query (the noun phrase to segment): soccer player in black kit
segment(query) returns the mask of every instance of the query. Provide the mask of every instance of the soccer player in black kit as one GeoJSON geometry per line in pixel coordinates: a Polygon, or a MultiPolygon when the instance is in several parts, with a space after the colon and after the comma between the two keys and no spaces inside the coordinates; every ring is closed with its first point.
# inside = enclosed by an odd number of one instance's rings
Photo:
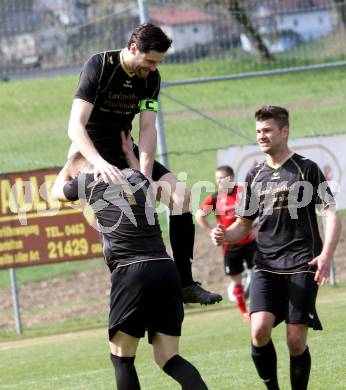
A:
{"type": "Polygon", "coordinates": [[[278,390],[276,351],[271,338],[272,328],[283,321],[287,323],[287,343],[290,355],[290,371],[291,389],[296,390],[306,390],[308,385],[311,363],[311,358],[307,342],[307,334],[310,327],[316,330],[322,329],[315,307],[318,286],[329,282],[330,260],[333,255],[340,235],[341,227],[340,219],[335,208],[335,201],[322,173],[316,163],[291,151],[287,144],[289,132],[289,113],[285,108],[274,106],[266,106],[255,112],[257,138],[260,148],[267,156],[266,160],[249,171],[246,180],[246,188],[243,206],[239,208],[237,221],[230,227],[225,229],[220,225],[212,231],[211,236],[214,243],[219,245],[224,241],[236,241],[247,235],[253,220],[258,216],[259,224],[257,240],[257,251],[254,258],[255,270],[250,293],[250,303],[252,355],[258,374],[268,389],[278,390]],[[326,224],[324,242],[320,239],[316,214],[316,208],[324,214],[326,224]]]}
{"type": "Polygon", "coordinates": [[[95,54],[87,60],[81,73],[70,116],[68,134],[73,143],[69,155],[78,149],[95,168],[95,177],[101,176],[105,181],[116,178],[122,169],[128,166],[121,148],[120,132],[131,133],[133,119],[139,112],[139,144],[134,148],[140,163],[140,170],[145,176],[161,183],[158,188],[161,198],[171,209],[169,233],[173,256],[182,282],[184,302],[210,304],[220,301],[222,297],[218,294],[208,292],[193,280],[191,266],[193,255],[195,229],[190,208],[190,193],[179,194],[176,190],[177,179],[170,171],[154,159],[157,137],[155,124],[160,86],[160,76],[157,67],[164,57],[172,42],[159,27],[151,24],[145,24],[136,28],[130,37],[127,47],[121,50],[107,51],[95,54]]]}
{"type": "Polygon", "coordinates": [[[96,216],[98,230],[102,238],[104,256],[111,273],[111,282],[109,324],[108,328],[111,352],[111,360],[114,366],[117,390],[141,390],[134,362],[139,341],[148,331],[148,340],[152,345],[156,363],[185,389],[207,390],[207,386],[194,366],[179,355],[179,339],[184,314],[180,279],[174,262],[167,254],[162,238],[155,210],[155,202],[148,180],[139,170],[125,169],[118,178],[107,183],[101,178],[94,180],[94,168],[77,152],[72,155],[59,174],[53,187],[52,192],[55,199],[64,200],[84,200],[91,206],[96,216]],[[89,173],[77,174],[84,162],[89,166],[83,166],[89,173]]]}

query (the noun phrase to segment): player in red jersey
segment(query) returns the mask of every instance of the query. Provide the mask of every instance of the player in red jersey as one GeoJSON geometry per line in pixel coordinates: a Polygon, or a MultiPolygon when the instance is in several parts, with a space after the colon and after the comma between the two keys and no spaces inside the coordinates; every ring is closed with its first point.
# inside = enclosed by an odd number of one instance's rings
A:
{"type": "MultiPolygon", "coordinates": [[[[237,198],[241,188],[234,184],[234,170],[229,166],[225,165],[217,168],[215,173],[215,177],[218,191],[206,197],[200,206],[196,214],[196,220],[203,229],[210,233],[212,228],[208,221],[208,215],[213,211],[217,222],[226,228],[233,224],[236,220],[235,212],[237,205],[237,198]]],[[[232,292],[244,320],[249,320],[245,299],[244,288],[242,282],[242,274],[244,270],[244,260],[248,269],[253,268],[253,258],[256,248],[256,243],[253,234],[249,233],[244,239],[231,243],[224,243],[223,247],[224,265],[225,274],[230,276],[233,287],[232,292]]]]}

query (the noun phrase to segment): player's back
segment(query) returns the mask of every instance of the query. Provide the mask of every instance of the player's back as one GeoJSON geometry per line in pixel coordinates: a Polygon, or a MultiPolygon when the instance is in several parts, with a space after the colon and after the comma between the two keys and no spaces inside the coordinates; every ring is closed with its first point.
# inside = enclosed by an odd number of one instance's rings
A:
{"type": "Polygon", "coordinates": [[[118,182],[112,182],[110,185],[102,181],[94,182],[92,175],[87,175],[85,184],[86,194],[86,198],[96,214],[99,230],[103,240],[104,255],[108,263],[112,268],[118,263],[126,263],[130,261],[144,259],[168,257],[162,238],[161,232],[155,208],[155,201],[148,180],[138,171],[128,169],[121,171],[125,174],[125,179],[118,182]]]}

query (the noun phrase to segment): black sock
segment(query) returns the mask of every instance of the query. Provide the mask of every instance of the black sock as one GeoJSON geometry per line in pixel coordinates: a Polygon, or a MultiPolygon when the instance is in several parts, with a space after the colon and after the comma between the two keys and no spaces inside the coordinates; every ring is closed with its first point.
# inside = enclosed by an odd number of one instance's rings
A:
{"type": "Polygon", "coordinates": [[[208,390],[207,386],[201,377],[197,369],[190,363],[179,355],[176,355],[169,359],[166,363],[163,368],[164,372],[169,375],[179,383],[181,384],[183,390],[208,390]]]}
{"type": "Polygon", "coordinates": [[[135,357],[121,357],[111,354],[110,355],[111,360],[115,369],[115,375],[117,387],[118,390],[140,390],[140,386],[136,370],[134,364],[135,357]]]}
{"type": "Polygon", "coordinates": [[[291,384],[292,390],[306,390],[308,386],[310,372],[311,364],[311,357],[308,346],[305,351],[301,355],[297,356],[290,356],[290,374],[291,384]]]}
{"type": "Polygon", "coordinates": [[[269,390],[279,390],[278,382],[277,377],[277,361],[276,352],[271,339],[270,342],[264,346],[260,347],[257,347],[252,344],[252,358],[256,367],[258,374],[265,384],[269,390]]]}
{"type": "Polygon", "coordinates": [[[183,288],[193,283],[191,262],[193,257],[193,253],[195,232],[195,226],[193,222],[192,213],[188,212],[180,215],[171,215],[170,218],[169,231],[171,247],[172,247],[173,257],[178,270],[183,288]]]}

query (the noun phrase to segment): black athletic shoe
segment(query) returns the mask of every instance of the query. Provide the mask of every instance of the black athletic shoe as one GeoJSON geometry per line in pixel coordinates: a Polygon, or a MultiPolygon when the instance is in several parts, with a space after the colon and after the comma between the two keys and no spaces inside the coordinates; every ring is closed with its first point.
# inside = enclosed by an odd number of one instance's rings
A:
{"type": "Polygon", "coordinates": [[[194,283],[182,289],[183,301],[185,303],[198,303],[206,305],[215,303],[219,302],[223,299],[221,295],[214,293],[208,291],[202,288],[200,282],[192,282],[194,283]]]}

